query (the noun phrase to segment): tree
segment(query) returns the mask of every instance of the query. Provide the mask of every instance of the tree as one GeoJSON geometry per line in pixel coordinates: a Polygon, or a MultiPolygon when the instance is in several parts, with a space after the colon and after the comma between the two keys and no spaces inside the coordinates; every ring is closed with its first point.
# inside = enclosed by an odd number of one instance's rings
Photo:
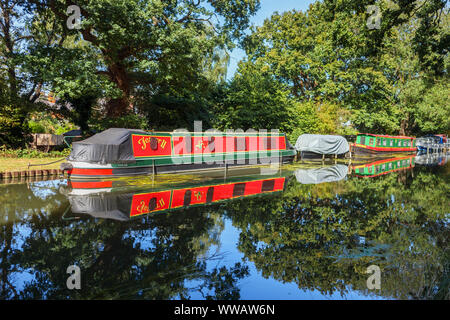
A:
{"type": "Polygon", "coordinates": [[[245,130],[252,129],[256,130],[261,129],[278,129],[282,132],[286,132],[289,126],[289,114],[290,102],[288,96],[287,90],[280,85],[272,78],[270,73],[260,72],[258,68],[252,65],[241,65],[238,72],[230,84],[222,84],[218,89],[214,98],[216,103],[213,110],[214,116],[214,127],[222,130],[229,129],[241,129],[245,130]]]}
{"type": "Polygon", "coordinates": [[[62,25],[66,24],[67,17],[66,10],[69,5],[78,5],[82,14],[81,30],[65,31],[70,34],[77,34],[97,53],[101,66],[95,71],[114,83],[120,91],[119,97],[109,99],[106,112],[111,116],[121,116],[129,111],[140,91],[156,92],[162,87],[188,88],[198,90],[205,86],[206,80],[202,75],[202,62],[204,56],[212,55],[216,48],[232,47],[232,40],[239,38],[248,23],[249,16],[255,13],[259,5],[259,1],[255,0],[240,1],[232,0],[208,1],[164,1],[112,0],[82,1],[44,0],[35,2],[40,11],[50,8],[62,25]]]}
{"type": "MultiPolygon", "coordinates": [[[[250,79],[267,73],[275,82],[272,86],[285,90],[291,106],[300,103],[302,112],[309,110],[306,114],[314,114],[312,106],[319,110],[323,109],[338,110],[330,113],[329,123],[336,124],[325,129],[326,133],[350,132],[350,128],[342,125],[350,119],[351,125],[360,131],[379,133],[419,134],[423,132],[418,118],[422,113],[417,111],[425,92],[432,94],[434,84],[448,79],[447,69],[448,57],[443,45],[448,39],[448,13],[445,9],[445,1],[421,1],[417,2],[391,1],[329,1],[313,3],[306,12],[291,11],[282,13],[276,13],[260,27],[253,29],[253,33],[244,40],[247,57],[238,70],[250,79]],[[379,5],[383,14],[380,29],[368,29],[366,5],[379,5]],[[418,34],[426,23],[434,27],[427,33],[436,43],[420,41],[418,34]],[[432,53],[431,60],[424,65],[422,50],[432,53]],[[244,69],[255,70],[255,75],[246,75],[244,69]]],[[[305,127],[313,133],[322,131],[311,120],[305,127]]],[[[447,112],[443,110],[433,126],[440,128],[439,122],[447,112]]],[[[291,112],[290,117],[300,116],[298,112],[291,112]]],[[[447,104],[443,103],[439,108],[447,110],[447,104]]],[[[298,128],[297,132],[304,132],[304,128],[298,128]]]]}

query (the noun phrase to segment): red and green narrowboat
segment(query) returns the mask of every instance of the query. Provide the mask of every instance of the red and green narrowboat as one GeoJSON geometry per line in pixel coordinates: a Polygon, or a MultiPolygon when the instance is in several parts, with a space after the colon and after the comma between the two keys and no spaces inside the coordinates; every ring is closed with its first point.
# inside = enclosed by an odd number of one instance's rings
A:
{"type": "Polygon", "coordinates": [[[62,164],[61,168],[67,171],[72,178],[83,178],[90,179],[174,172],[209,170],[222,167],[265,165],[276,162],[281,163],[291,162],[297,153],[287,140],[285,134],[279,133],[268,133],[202,132],[198,133],[180,132],[144,132],[146,131],[113,128],[104,131],[82,141],[74,142],[72,150],[67,163],[62,164]]]}
{"type": "Polygon", "coordinates": [[[414,152],[417,150],[415,137],[402,136],[398,136],[380,135],[363,133],[357,135],[356,142],[350,145],[350,150],[353,154],[372,155],[376,155],[390,153],[403,153],[414,152]]]}
{"type": "Polygon", "coordinates": [[[360,177],[374,177],[384,175],[392,172],[411,169],[415,166],[415,155],[411,155],[409,156],[392,158],[375,161],[367,164],[357,165],[352,166],[353,171],[355,176],[360,177]]]}

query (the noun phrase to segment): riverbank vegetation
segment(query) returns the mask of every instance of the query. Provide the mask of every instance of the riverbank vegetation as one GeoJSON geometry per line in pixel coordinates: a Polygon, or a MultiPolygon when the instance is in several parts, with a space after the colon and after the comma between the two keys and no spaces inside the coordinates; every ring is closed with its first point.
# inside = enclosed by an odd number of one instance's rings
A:
{"type": "Polygon", "coordinates": [[[300,133],[351,134],[359,131],[390,134],[419,135],[430,133],[448,133],[450,126],[448,52],[450,40],[448,7],[445,0],[420,0],[415,2],[399,0],[372,0],[316,1],[305,11],[276,12],[260,26],[250,26],[249,19],[259,11],[259,0],[182,1],[92,0],[75,1],[81,12],[79,28],[68,29],[67,2],[58,0],[0,0],[0,144],[10,148],[24,148],[29,141],[30,133],[62,133],[77,127],[86,132],[98,131],[111,127],[123,127],[153,130],[193,129],[193,120],[203,120],[203,128],[232,129],[280,129],[293,141],[300,133]],[[226,79],[231,50],[238,46],[243,48],[246,54],[233,77],[226,79]],[[366,11],[369,5],[377,5],[381,13],[379,28],[368,27],[372,15],[366,11]]]}
{"type": "Polygon", "coordinates": [[[59,169],[62,162],[65,158],[63,157],[54,158],[56,157],[38,158],[4,158],[0,157],[0,173],[7,172],[15,172],[33,170],[40,170],[44,169],[48,170],[55,169],[59,169]],[[32,167],[28,166],[32,164],[32,167]]]}

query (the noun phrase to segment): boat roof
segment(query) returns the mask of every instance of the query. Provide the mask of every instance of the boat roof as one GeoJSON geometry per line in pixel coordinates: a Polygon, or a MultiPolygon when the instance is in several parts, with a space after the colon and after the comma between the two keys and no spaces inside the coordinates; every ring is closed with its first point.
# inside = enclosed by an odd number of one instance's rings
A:
{"type": "Polygon", "coordinates": [[[416,137],[404,136],[399,136],[383,135],[376,134],[364,133],[360,133],[357,135],[365,135],[377,137],[390,138],[395,138],[400,139],[398,138],[409,139],[414,138],[416,137]]]}
{"type": "Polygon", "coordinates": [[[300,152],[312,152],[320,154],[343,154],[349,151],[349,146],[348,142],[344,137],[335,135],[326,135],[308,134],[304,134],[299,136],[297,140],[295,145],[295,149],[300,152]]]}

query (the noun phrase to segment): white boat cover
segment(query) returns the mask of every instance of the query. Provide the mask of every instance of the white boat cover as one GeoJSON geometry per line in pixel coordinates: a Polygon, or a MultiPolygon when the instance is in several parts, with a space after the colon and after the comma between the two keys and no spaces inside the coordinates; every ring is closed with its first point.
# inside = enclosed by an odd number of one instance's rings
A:
{"type": "Polygon", "coordinates": [[[295,171],[295,175],[298,182],[304,184],[316,184],[328,182],[332,182],[339,181],[345,178],[348,172],[348,166],[341,164],[337,164],[329,167],[320,167],[320,168],[304,170],[305,169],[299,169],[295,171]]]}
{"type": "Polygon", "coordinates": [[[343,154],[349,151],[349,145],[347,141],[344,137],[335,135],[322,135],[308,134],[304,134],[299,137],[295,145],[295,149],[300,152],[312,152],[320,154],[343,154]]]}

